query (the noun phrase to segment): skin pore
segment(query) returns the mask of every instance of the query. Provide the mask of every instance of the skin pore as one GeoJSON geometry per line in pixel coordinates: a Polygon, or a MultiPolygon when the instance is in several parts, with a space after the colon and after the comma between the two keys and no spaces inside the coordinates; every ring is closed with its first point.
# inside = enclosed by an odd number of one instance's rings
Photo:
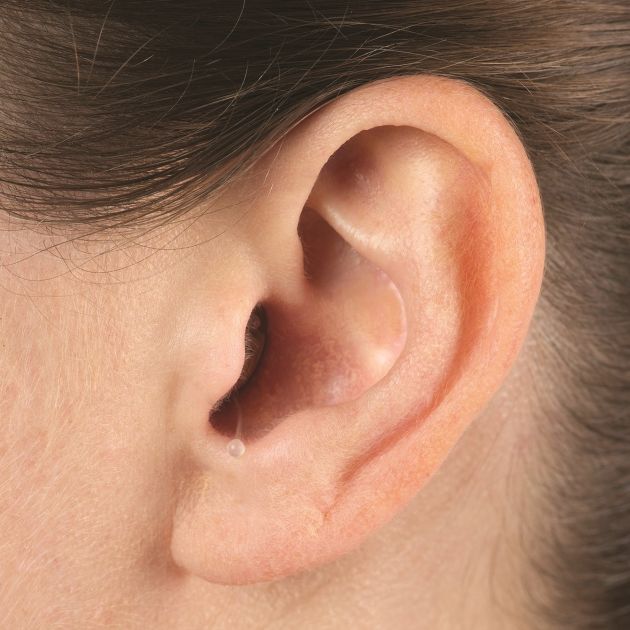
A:
{"type": "MultiPolygon", "coordinates": [[[[540,286],[544,250],[537,199],[525,158],[495,111],[475,91],[452,82],[427,79],[386,82],[341,100],[294,131],[281,149],[195,215],[147,233],[101,234],[74,239],[3,218],[0,314],[3,430],[0,436],[0,528],[4,538],[0,553],[0,627],[234,628],[532,628],[523,594],[529,583],[522,528],[536,524],[528,493],[536,472],[536,432],[531,399],[535,345],[523,341],[540,286]],[[375,370],[360,374],[370,387],[341,389],[344,396],[320,411],[317,384],[339,366],[328,360],[305,365],[308,377],[297,385],[272,361],[303,338],[324,339],[332,339],[353,358],[358,351],[340,331],[345,319],[365,331],[352,309],[365,309],[369,293],[336,292],[338,273],[357,274],[364,268],[334,246],[314,267],[312,285],[303,280],[298,222],[307,201],[334,230],[317,239],[340,239],[362,258],[384,270],[400,290],[407,317],[405,345],[384,375],[375,370]],[[268,304],[271,345],[260,376],[269,386],[243,393],[245,456],[236,462],[225,453],[228,437],[214,430],[204,415],[230,388],[242,373],[243,335],[252,309],[259,301],[268,304]],[[487,140],[480,144],[467,120],[455,125],[447,107],[472,117],[487,140]],[[404,424],[408,406],[424,419],[419,432],[404,424]],[[259,432],[255,422],[277,421],[271,431],[259,432]],[[374,455],[372,436],[389,446],[374,455]],[[366,104],[385,100],[396,107],[368,108],[366,104]],[[416,105],[418,89],[428,94],[425,105],[416,105]],[[347,460],[354,462],[354,476],[343,474],[347,460]],[[348,140],[350,148],[327,161],[348,140]]],[[[385,330],[398,331],[398,314],[381,299],[370,304],[385,330]]]]}

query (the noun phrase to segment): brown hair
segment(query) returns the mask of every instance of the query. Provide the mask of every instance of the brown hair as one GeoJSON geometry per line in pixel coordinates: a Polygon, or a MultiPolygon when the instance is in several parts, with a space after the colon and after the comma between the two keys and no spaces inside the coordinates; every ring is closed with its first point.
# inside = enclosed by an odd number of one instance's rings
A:
{"type": "Polygon", "coordinates": [[[549,626],[576,629],[630,628],[630,215],[628,208],[630,185],[630,5],[624,0],[440,0],[436,2],[364,0],[286,0],[226,4],[207,0],[96,2],[88,0],[5,0],[0,9],[0,111],[0,206],[10,215],[42,225],[99,230],[158,225],[190,212],[245,169],[304,116],[330,100],[366,82],[404,74],[429,73],[465,80],[490,97],[512,122],[534,163],[544,204],[549,254],[539,312],[545,314],[532,334],[540,353],[538,417],[543,475],[529,486],[545,518],[528,525],[527,537],[539,540],[529,558],[544,586],[543,596],[531,595],[531,607],[549,626]],[[553,376],[553,392],[541,385],[553,376]]]}

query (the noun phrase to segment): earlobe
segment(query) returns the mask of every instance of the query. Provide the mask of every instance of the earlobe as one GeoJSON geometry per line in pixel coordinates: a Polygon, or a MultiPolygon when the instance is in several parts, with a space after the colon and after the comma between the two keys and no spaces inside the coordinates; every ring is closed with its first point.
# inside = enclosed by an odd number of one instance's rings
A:
{"type": "Polygon", "coordinates": [[[176,564],[212,582],[243,583],[274,579],[321,564],[352,549],[418,492],[503,381],[524,337],[540,287],[544,256],[544,230],[535,179],[520,140],[494,105],[465,83],[429,77],[407,77],[379,82],[346,95],[317,112],[286,136],[281,153],[260,163],[261,178],[270,186],[239,233],[265,281],[264,293],[248,299],[265,307],[268,337],[262,362],[237,403],[244,414],[245,456],[235,462],[225,451],[230,436],[229,406],[222,421],[198,430],[190,447],[173,528],[172,551],[176,564]]]}

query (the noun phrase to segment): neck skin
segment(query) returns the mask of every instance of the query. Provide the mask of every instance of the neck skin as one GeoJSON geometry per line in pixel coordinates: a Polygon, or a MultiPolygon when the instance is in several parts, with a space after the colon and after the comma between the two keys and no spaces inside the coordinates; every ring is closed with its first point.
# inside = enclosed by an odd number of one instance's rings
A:
{"type": "Polygon", "coordinates": [[[531,526],[532,516],[525,513],[524,481],[531,472],[531,460],[535,460],[532,413],[526,411],[527,404],[521,392],[527,391],[527,343],[508,380],[483,414],[469,428],[436,475],[405,510],[355,552],[320,570],[276,583],[238,587],[212,586],[195,578],[187,578],[189,591],[185,612],[172,607],[174,627],[201,627],[194,611],[201,611],[200,602],[209,602],[203,618],[214,620],[213,628],[261,628],[278,630],[289,628],[366,628],[491,630],[529,628],[522,592],[526,564],[518,526],[531,526]],[[179,625],[186,616],[190,625],[179,625]]]}

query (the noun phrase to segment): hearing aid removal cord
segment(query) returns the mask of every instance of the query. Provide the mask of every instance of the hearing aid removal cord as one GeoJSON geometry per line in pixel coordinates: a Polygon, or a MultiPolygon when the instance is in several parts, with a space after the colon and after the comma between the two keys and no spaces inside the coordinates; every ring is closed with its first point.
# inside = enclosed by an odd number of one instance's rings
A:
{"type": "Polygon", "coordinates": [[[246,448],[244,443],[241,438],[242,436],[242,414],[240,406],[237,399],[235,397],[234,402],[237,413],[237,421],[235,437],[227,445],[227,450],[230,455],[235,458],[240,458],[245,452],[246,448]]]}

